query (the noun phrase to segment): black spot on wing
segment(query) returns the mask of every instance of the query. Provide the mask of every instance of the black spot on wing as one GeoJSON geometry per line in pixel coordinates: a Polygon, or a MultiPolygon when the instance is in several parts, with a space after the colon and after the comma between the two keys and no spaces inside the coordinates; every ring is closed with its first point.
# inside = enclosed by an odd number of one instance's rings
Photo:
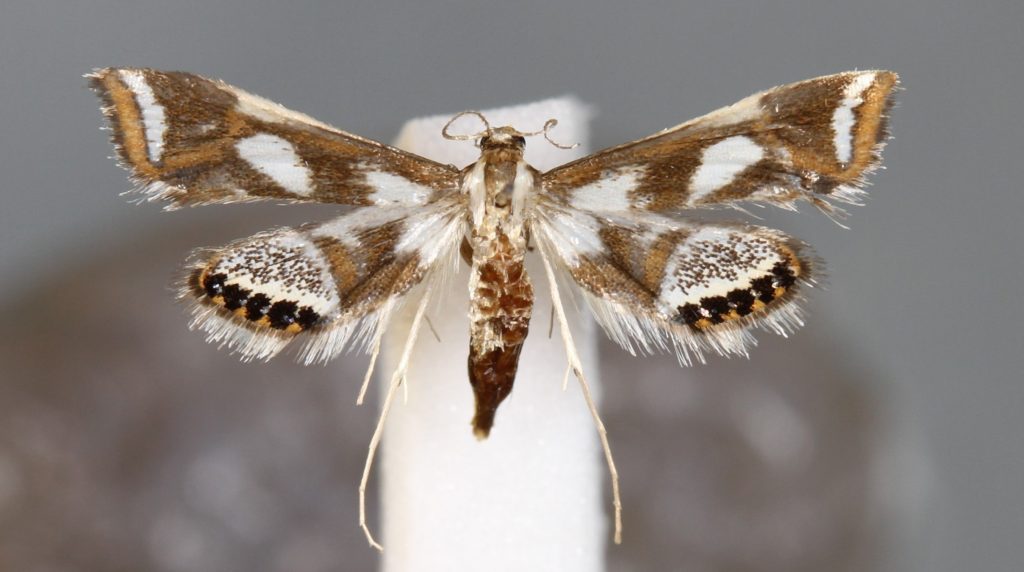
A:
{"type": "Polygon", "coordinates": [[[796,277],[790,266],[785,262],[779,262],[772,268],[773,282],[776,287],[789,288],[796,282],[796,277]]]}
{"type": "Polygon", "coordinates": [[[321,316],[309,306],[303,306],[299,311],[296,320],[299,325],[304,329],[309,329],[316,325],[319,321],[321,316]]]}
{"type": "Polygon", "coordinates": [[[298,307],[297,303],[292,301],[278,301],[271,306],[267,314],[270,322],[270,326],[276,329],[285,329],[292,324],[296,322],[298,307]]]}
{"type": "Polygon", "coordinates": [[[189,278],[189,285],[198,297],[205,296],[230,311],[244,309],[244,316],[248,321],[257,322],[266,317],[271,328],[283,330],[295,323],[302,330],[308,330],[321,322],[321,316],[310,306],[299,307],[298,302],[287,300],[273,300],[266,294],[242,288],[236,284],[225,284],[229,276],[220,273],[203,276],[202,271],[195,271],[189,278]]]}
{"type": "Polygon", "coordinates": [[[701,299],[701,306],[705,311],[704,313],[711,322],[717,324],[723,322],[725,319],[724,315],[728,313],[731,309],[727,298],[723,296],[714,296],[712,297],[706,297],[701,299]]]}
{"type": "Polygon", "coordinates": [[[692,327],[703,317],[699,306],[695,304],[689,303],[677,308],[678,314],[675,320],[692,327]]]}
{"type": "MultiPolygon", "coordinates": [[[[212,298],[219,296],[223,293],[223,289],[227,278],[225,274],[218,273],[216,274],[206,276],[202,283],[202,291],[208,296],[212,298]]],[[[198,281],[198,273],[194,275],[198,281]]]]}
{"type": "Polygon", "coordinates": [[[775,289],[773,282],[772,276],[763,276],[752,281],[750,289],[753,294],[757,296],[757,299],[766,304],[771,302],[774,298],[775,294],[775,289]]]}
{"type": "Polygon", "coordinates": [[[726,297],[730,305],[736,312],[740,316],[744,316],[748,315],[752,312],[754,303],[756,299],[753,293],[748,289],[736,289],[728,293],[726,297]]]}
{"type": "Polygon", "coordinates": [[[259,293],[250,297],[247,301],[245,306],[246,310],[246,318],[253,321],[256,321],[262,318],[268,311],[271,306],[271,299],[264,294],[259,293]]]}
{"type": "Polygon", "coordinates": [[[223,286],[222,290],[223,302],[224,307],[230,310],[235,310],[242,307],[246,302],[251,291],[240,287],[236,284],[229,284],[223,286]]]}

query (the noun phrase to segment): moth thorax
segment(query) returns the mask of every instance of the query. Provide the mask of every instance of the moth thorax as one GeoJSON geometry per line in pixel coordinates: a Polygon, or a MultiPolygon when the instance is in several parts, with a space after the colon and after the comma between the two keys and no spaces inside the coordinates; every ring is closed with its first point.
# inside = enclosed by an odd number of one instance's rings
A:
{"type": "Polygon", "coordinates": [[[474,235],[492,238],[494,231],[500,228],[510,236],[515,237],[523,234],[524,213],[529,195],[534,187],[534,171],[522,159],[521,149],[508,152],[504,149],[485,150],[475,165],[464,173],[463,190],[469,195],[474,231],[474,235]]]}

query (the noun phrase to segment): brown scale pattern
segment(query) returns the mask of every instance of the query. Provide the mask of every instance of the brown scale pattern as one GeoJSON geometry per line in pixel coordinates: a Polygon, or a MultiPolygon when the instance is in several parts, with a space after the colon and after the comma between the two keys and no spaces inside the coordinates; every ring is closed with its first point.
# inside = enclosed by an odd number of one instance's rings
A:
{"type": "Polygon", "coordinates": [[[692,252],[679,262],[675,274],[684,290],[690,290],[698,286],[708,284],[714,280],[739,281],[739,273],[757,267],[764,259],[777,256],[777,246],[763,237],[734,234],[728,237],[727,243],[706,240],[694,241],[691,247],[692,252]]]}
{"type": "Polygon", "coordinates": [[[438,196],[458,189],[458,170],[345,132],[283,117],[278,121],[265,121],[238,111],[239,90],[222,82],[187,73],[140,69],[158,104],[164,107],[166,126],[162,156],[154,163],[146,155],[146,136],[138,104],[132,91],[122,82],[117,69],[103,69],[90,77],[90,83],[104,101],[112,128],[112,136],[122,161],[141,183],[162,183],[169,186],[161,197],[170,201],[170,208],[189,205],[261,200],[310,201],[350,205],[371,205],[369,195],[375,190],[366,183],[364,172],[370,170],[390,173],[438,190],[438,196]],[[298,195],[287,190],[238,156],[236,145],[241,140],[260,133],[274,135],[289,141],[312,174],[313,192],[308,196],[298,195]]]}
{"type": "Polygon", "coordinates": [[[836,156],[832,120],[835,109],[842,102],[844,89],[855,76],[850,73],[838,74],[783,86],[755,95],[758,113],[755,117],[731,123],[699,118],[652,136],[608,149],[556,168],[544,174],[543,185],[548,192],[568,202],[576,189],[595,182],[615,171],[640,167],[643,173],[640,184],[629,192],[629,198],[638,209],[654,212],[674,212],[686,209],[691,192],[689,184],[708,147],[727,138],[741,135],[752,139],[766,153],[763,159],[743,170],[729,183],[698,200],[696,207],[747,200],[760,191],[772,188],[773,194],[759,196],[760,201],[788,205],[799,200],[809,200],[828,210],[820,198],[829,196],[840,186],[859,186],[862,178],[879,160],[880,143],[887,137],[887,117],[899,79],[893,72],[879,71],[862,95],[863,103],[854,109],[853,154],[850,163],[841,163],[836,156]]]}

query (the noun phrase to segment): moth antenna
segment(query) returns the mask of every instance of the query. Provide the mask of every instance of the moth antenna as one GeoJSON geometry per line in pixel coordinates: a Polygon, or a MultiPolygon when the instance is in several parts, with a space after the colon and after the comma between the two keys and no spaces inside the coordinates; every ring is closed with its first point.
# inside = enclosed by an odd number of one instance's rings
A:
{"type": "Polygon", "coordinates": [[[442,135],[445,139],[452,140],[471,140],[492,134],[492,127],[486,118],[481,112],[474,110],[468,110],[457,113],[449,120],[442,129],[442,135]],[[452,135],[449,131],[450,126],[457,120],[466,115],[474,115],[482,121],[486,128],[485,130],[474,134],[468,134],[452,135]]]}
{"type": "Polygon", "coordinates": [[[574,143],[570,145],[565,145],[558,143],[552,139],[549,135],[550,130],[558,124],[558,120],[553,118],[548,120],[547,120],[541,130],[528,133],[519,133],[523,136],[533,136],[542,134],[548,142],[557,148],[569,150],[578,147],[580,143],[574,143]]]}

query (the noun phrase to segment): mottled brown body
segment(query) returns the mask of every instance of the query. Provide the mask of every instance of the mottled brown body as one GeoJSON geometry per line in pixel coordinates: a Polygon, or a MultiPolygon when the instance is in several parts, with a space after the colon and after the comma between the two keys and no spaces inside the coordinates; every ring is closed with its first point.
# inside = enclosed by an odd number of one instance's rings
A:
{"type": "Polygon", "coordinates": [[[501,234],[498,239],[485,245],[487,255],[474,258],[475,287],[472,293],[470,353],[468,362],[469,378],[475,394],[476,410],[473,420],[474,433],[481,438],[487,437],[493,424],[495,413],[500,404],[511,392],[516,375],[520,353],[528,332],[533,303],[533,289],[525,270],[522,250],[516,248],[507,235],[501,234]]]}
{"type": "Polygon", "coordinates": [[[533,304],[533,289],[524,267],[527,239],[522,213],[526,191],[532,188],[532,170],[522,162],[523,138],[506,135],[499,130],[481,141],[482,155],[480,160],[466,171],[464,187],[470,196],[473,223],[468,242],[472,250],[470,288],[470,349],[468,361],[469,378],[474,391],[476,408],[472,424],[477,438],[488,437],[498,406],[512,391],[522,347],[527,335],[533,304]]]}

